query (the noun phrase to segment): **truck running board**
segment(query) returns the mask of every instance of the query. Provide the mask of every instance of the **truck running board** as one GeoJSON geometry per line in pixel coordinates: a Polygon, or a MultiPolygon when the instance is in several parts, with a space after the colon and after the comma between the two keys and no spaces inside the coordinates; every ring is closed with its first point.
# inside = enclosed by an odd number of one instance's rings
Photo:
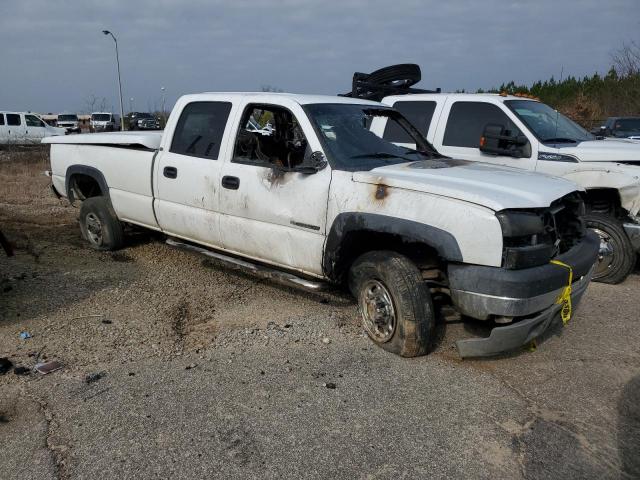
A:
{"type": "Polygon", "coordinates": [[[257,264],[241,259],[219,253],[212,250],[189,243],[187,243],[175,238],[169,238],[165,241],[170,246],[196,252],[201,254],[231,265],[249,273],[265,278],[273,280],[284,285],[303,289],[308,291],[317,292],[328,290],[329,285],[325,282],[312,280],[300,277],[293,274],[262,265],[257,264]]]}

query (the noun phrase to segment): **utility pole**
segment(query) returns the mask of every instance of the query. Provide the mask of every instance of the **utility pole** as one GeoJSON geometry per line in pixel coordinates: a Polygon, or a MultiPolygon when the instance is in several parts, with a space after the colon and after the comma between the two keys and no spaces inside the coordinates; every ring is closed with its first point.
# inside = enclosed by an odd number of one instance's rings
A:
{"type": "Polygon", "coordinates": [[[118,47],[117,40],[113,33],[108,30],[103,30],[102,33],[106,35],[110,35],[113,39],[115,43],[116,58],[117,64],[118,81],[119,89],[119,93],[120,109],[121,117],[120,121],[121,125],[121,130],[124,131],[124,113],[123,106],[122,89],[120,69],[118,47]]]}

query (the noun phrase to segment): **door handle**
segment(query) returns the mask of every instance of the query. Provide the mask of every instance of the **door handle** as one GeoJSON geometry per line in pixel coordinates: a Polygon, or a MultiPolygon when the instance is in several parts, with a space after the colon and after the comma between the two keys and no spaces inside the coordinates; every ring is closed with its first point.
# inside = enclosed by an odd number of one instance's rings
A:
{"type": "Polygon", "coordinates": [[[238,189],[240,184],[240,180],[238,177],[230,176],[223,176],[222,181],[222,185],[223,187],[229,189],[236,190],[238,189]]]}
{"type": "Polygon", "coordinates": [[[168,166],[163,168],[163,175],[168,178],[173,179],[177,178],[177,168],[175,167],[168,166]]]}

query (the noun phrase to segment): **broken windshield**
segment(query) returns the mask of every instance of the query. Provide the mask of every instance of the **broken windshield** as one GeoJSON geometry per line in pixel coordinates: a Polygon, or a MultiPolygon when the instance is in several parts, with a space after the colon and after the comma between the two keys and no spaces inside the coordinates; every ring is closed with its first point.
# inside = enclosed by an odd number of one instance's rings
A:
{"type": "Polygon", "coordinates": [[[309,104],[304,107],[320,139],[333,168],[348,171],[364,171],[382,166],[416,161],[441,157],[420,133],[398,112],[390,108],[355,104],[309,104]],[[397,123],[414,141],[416,149],[401,147],[379,137],[370,130],[371,123],[376,118],[385,119],[389,122],[397,123]]]}

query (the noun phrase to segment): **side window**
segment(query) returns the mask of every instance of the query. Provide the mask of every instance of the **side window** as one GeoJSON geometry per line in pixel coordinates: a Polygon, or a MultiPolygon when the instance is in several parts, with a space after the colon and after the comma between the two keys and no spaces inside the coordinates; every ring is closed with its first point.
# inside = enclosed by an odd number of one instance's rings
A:
{"type": "Polygon", "coordinates": [[[37,117],[33,115],[25,115],[26,125],[30,127],[43,127],[45,126],[43,121],[42,121],[37,117]]]}
{"type": "Polygon", "coordinates": [[[250,163],[262,166],[277,166],[291,168],[302,163],[308,148],[308,143],[296,118],[290,111],[282,107],[271,105],[248,105],[242,117],[234,147],[233,163],[250,163]]]}
{"type": "Polygon", "coordinates": [[[12,126],[20,126],[21,124],[21,119],[19,114],[6,114],[7,120],[7,125],[12,126]]]}
{"type": "Polygon", "coordinates": [[[442,145],[449,146],[475,148],[479,148],[480,138],[482,135],[484,128],[487,124],[499,124],[505,127],[507,135],[520,135],[520,131],[500,108],[490,103],[476,102],[455,102],[451,108],[447,122],[442,145]]]}
{"type": "MultiPolygon", "coordinates": [[[[436,101],[399,101],[394,104],[394,108],[397,110],[419,130],[422,135],[426,138],[433,115],[436,105],[436,101]]],[[[396,122],[387,121],[387,123],[382,137],[392,143],[409,143],[414,144],[415,142],[403,128],[396,122]]]]}
{"type": "Polygon", "coordinates": [[[4,114],[1,114],[0,112],[0,126],[5,125],[4,114]]]}
{"type": "Polygon", "coordinates": [[[174,153],[216,160],[218,156],[222,139],[232,104],[228,102],[192,102],[184,108],[178,121],[172,141],[170,151],[174,153]]]}

